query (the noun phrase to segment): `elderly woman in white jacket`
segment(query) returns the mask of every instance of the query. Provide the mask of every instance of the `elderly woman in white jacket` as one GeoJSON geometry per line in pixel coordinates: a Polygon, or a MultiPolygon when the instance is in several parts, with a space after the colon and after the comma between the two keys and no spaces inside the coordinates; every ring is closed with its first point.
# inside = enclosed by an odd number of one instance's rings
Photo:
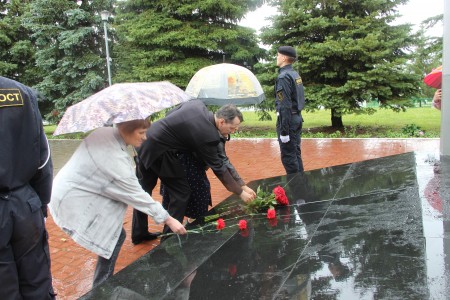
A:
{"type": "Polygon", "coordinates": [[[150,195],[143,190],[137,179],[132,159],[127,150],[127,145],[139,147],[146,138],[146,129],[150,126],[150,122],[146,120],[136,120],[118,124],[116,128],[107,127],[97,129],[84,139],[71,158],[59,172],[54,180],[51,200],[49,205],[50,211],[56,224],[69,234],[74,241],[99,256],[94,276],[93,286],[98,285],[111,276],[121,247],[125,239],[125,232],[123,228],[123,219],[128,205],[151,216],[158,223],[164,223],[169,226],[174,233],[185,234],[186,230],[180,222],[170,216],[160,203],[153,200],[150,195]]]}

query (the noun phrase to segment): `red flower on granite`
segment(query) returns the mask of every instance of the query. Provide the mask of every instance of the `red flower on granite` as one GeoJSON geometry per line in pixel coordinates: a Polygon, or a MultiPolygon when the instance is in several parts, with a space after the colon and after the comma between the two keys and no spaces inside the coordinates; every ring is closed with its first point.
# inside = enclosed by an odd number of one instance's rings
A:
{"type": "Polygon", "coordinates": [[[216,229],[221,230],[224,228],[225,228],[225,221],[221,218],[219,218],[216,223],[217,223],[216,229]]]}
{"type": "Polygon", "coordinates": [[[240,235],[243,237],[247,237],[249,236],[249,232],[248,228],[245,229],[240,231],[240,235]]]}
{"type": "Polygon", "coordinates": [[[288,205],[289,203],[289,201],[286,195],[285,190],[280,186],[278,186],[274,188],[273,192],[275,196],[276,201],[280,204],[283,205],[288,205]]]}
{"type": "Polygon", "coordinates": [[[276,213],[274,208],[272,207],[268,209],[267,212],[267,217],[268,219],[272,219],[276,218],[276,213]]]}
{"type": "Polygon", "coordinates": [[[229,275],[230,273],[231,277],[235,277],[237,272],[237,268],[236,264],[230,264],[228,267],[229,275]]]}
{"type": "Polygon", "coordinates": [[[278,223],[278,219],[276,218],[272,218],[274,219],[270,219],[268,220],[270,225],[273,227],[276,227],[278,223]]]}
{"type": "Polygon", "coordinates": [[[247,229],[247,221],[245,220],[240,220],[238,224],[239,224],[239,228],[240,230],[244,230],[247,229]]]}

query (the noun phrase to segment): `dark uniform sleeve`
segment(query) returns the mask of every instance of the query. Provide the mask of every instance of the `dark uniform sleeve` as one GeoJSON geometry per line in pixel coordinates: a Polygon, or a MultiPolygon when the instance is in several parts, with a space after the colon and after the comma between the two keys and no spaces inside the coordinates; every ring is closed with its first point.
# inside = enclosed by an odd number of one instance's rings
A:
{"type": "Polygon", "coordinates": [[[45,217],[47,214],[47,205],[50,201],[53,177],[53,167],[50,155],[50,150],[48,142],[44,132],[41,115],[38,108],[38,95],[36,91],[18,82],[0,76],[0,100],[0,110],[1,138],[3,145],[0,149],[0,188],[7,191],[17,189],[23,186],[28,185],[33,188],[40,200],[42,210],[45,217]]]}
{"type": "Polygon", "coordinates": [[[41,208],[45,218],[47,216],[47,206],[50,201],[52,185],[53,175],[53,164],[51,159],[49,159],[45,166],[37,171],[34,177],[30,180],[30,184],[39,196],[41,203],[41,208]]]}
{"type": "Polygon", "coordinates": [[[280,120],[280,134],[283,136],[289,135],[289,127],[292,115],[291,113],[292,105],[291,94],[292,96],[292,89],[294,86],[289,77],[284,74],[277,77],[276,90],[276,100],[278,104],[277,111],[279,115],[278,117],[280,120]]]}
{"type": "Polygon", "coordinates": [[[43,127],[41,125],[40,140],[39,146],[40,148],[40,165],[35,175],[31,178],[30,183],[31,187],[35,190],[39,197],[41,201],[41,208],[45,218],[47,216],[47,204],[50,202],[52,186],[53,178],[53,165],[52,160],[50,154],[50,149],[48,141],[45,135],[43,127]]]}

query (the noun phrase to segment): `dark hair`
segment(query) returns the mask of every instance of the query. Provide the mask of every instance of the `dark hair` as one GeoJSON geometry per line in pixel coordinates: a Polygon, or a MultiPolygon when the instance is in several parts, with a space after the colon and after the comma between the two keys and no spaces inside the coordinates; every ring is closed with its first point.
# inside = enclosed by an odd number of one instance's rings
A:
{"type": "Polygon", "coordinates": [[[128,121],[120,123],[117,124],[117,128],[118,128],[125,133],[129,134],[136,130],[137,129],[146,129],[150,127],[151,123],[150,117],[146,119],[141,119],[128,121]]]}
{"type": "Polygon", "coordinates": [[[218,109],[215,114],[217,118],[222,119],[224,119],[226,123],[232,123],[233,120],[237,117],[239,118],[240,122],[244,122],[242,113],[238,110],[236,106],[232,104],[227,104],[218,109]]]}

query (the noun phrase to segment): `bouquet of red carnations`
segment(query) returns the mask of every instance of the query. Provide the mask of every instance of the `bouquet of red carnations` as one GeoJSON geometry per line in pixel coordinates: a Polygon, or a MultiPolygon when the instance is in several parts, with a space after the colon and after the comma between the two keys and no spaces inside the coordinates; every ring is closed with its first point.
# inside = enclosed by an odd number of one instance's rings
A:
{"type": "Polygon", "coordinates": [[[258,212],[263,211],[267,209],[273,209],[277,205],[288,205],[289,201],[287,197],[284,189],[280,186],[275,187],[272,192],[269,192],[262,190],[259,185],[256,192],[256,197],[253,201],[246,203],[247,210],[250,212],[258,212]]]}

